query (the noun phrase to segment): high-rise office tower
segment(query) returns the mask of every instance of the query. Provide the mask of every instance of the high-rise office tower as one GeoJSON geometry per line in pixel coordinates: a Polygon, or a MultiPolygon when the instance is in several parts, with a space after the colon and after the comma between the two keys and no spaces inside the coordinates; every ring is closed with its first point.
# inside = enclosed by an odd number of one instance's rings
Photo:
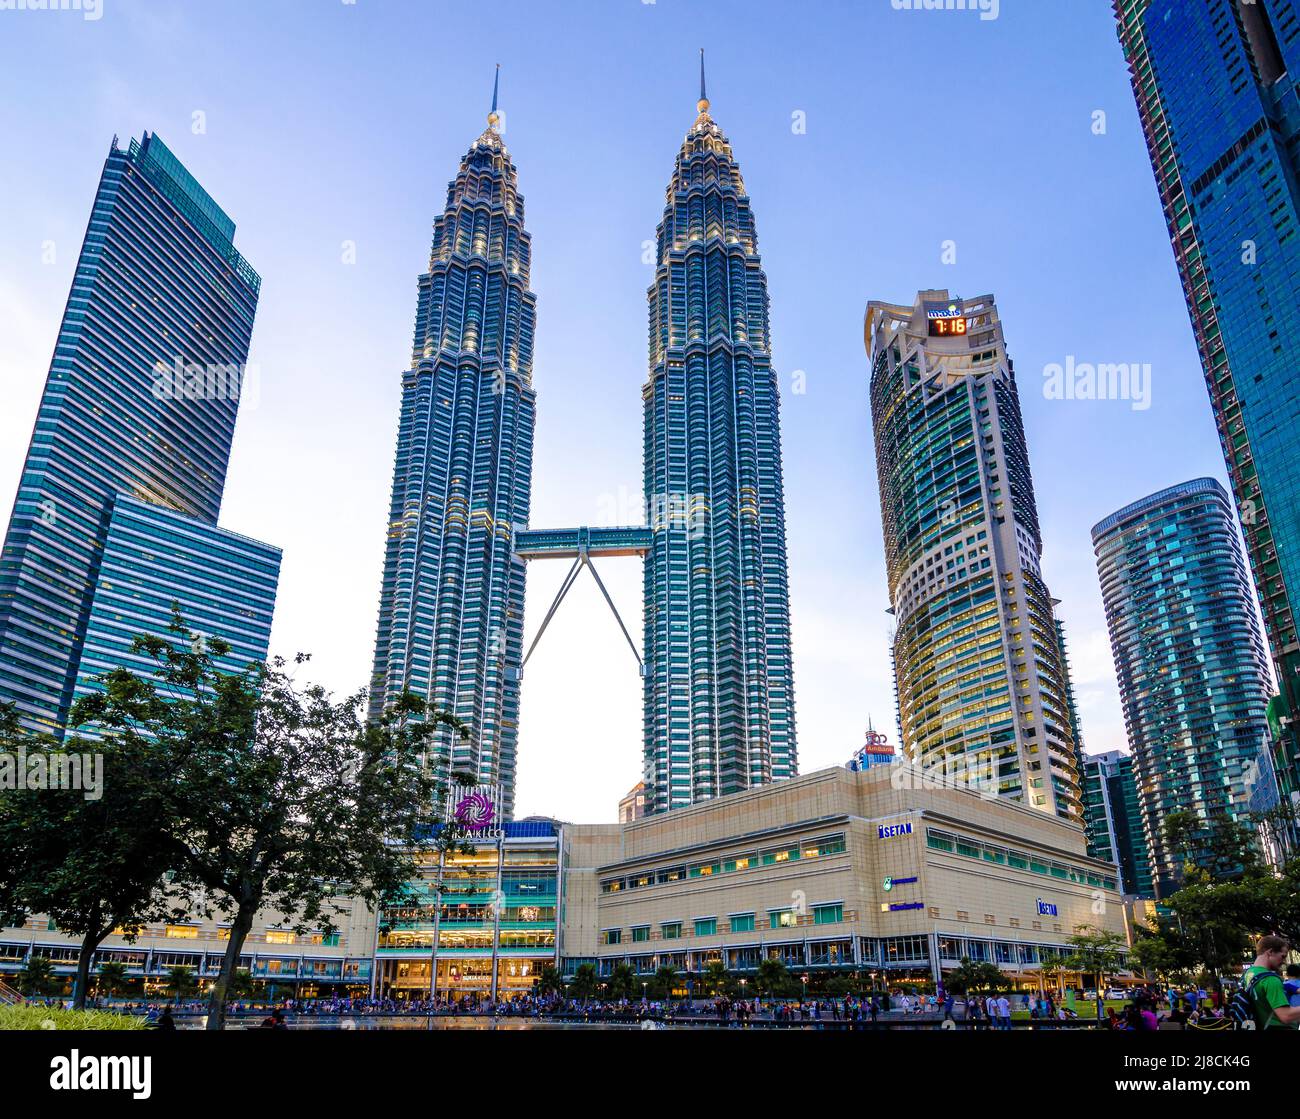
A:
{"type": "Polygon", "coordinates": [[[1149,854],[1143,826],[1132,755],[1116,750],[1083,757],[1083,791],[1084,823],[1089,856],[1113,863],[1119,869],[1120,893],[1145,898],[1154,897],[1149,854]]]}
{"type": "Polygon", "coordinates": [[[678,154],[656,240],[656,272],[649,294],[649,375],[643,389],[645,494],[653,537],[644,568],[644,776],[648,812],[659,812],[791,776],[797,772],[778,388],[771,362],[768,295],[749,199],[729,142],[709,113],[702,64],[698,115],[678,154]]]}
{"type": "Polygon", "coordinates": [[[1164,897],[1181,881],[1182,858],[1166,843],[1165,824],[1174,812],[1192,812],[1201,822],[1205,840],[1219,818],[1243,819],[1258,777],[1259,751],[1266,745],[1269,686],[1264,647],[1255,616],[1228,495],[1214,479],[1203,478],[1171,487],[1132,503],[1096,524],[1092,534],[1127,732],[1137,774],[1138,797],[1158,895],[1164,897]]]}
{"type": "Polygon", "coordinates": [[[1295,432],[1300,428],[1300,379],[1296,375],[1300,321],[1300,120],[1295,83],[1300,71],[1300,6],[1293,0],[1112,0],[1119,31],[1212,404],[1281,692],[1276,767],[1286,791],[1300,793],[1300,649],[1295,621],[1300,608],[1300,474],[1296,470],[1295,432]]]}
{"type": "Polygon", "coordinates": [[[133,639],[142,633],[163,634],[175,608],[195,638],[219,637],[231,647],[214,661],[219,670],[237,673],[267,656],[281,561],[280,549],[124,493],[116,495],[112,506],[74,684],[73,700],[102,689],[99,676],[120,665],[146,675],[157,667],[151,656],[133,651],[133,639]]]}
{"type": "Polygon", "coordinates": [[[1017,390],[994,298],[960,300],[943,290],[920,291],[913,305],[868,304],[864,335],[872,369],[870,390],[890,598],[895,627],[893,658],[902,744],[913,763],[947,772],[1066,819],[1080,820],[1080,793],[1066,669],[1053,603],[1040,571],[1040,533],[1017,390]]]}
{"type": "Polygon", "coordinates": [[[469,727],[469,740],[449,742],[454,771],[472,773],[481,784],[500,786],[501,806],[507,816],[513,811],[525,579],[523,562],[512,553],[512,532],[529,518],[535,401],[532,379],[535,297],[529,289],[530,246],[516,172],[499,130],[495,91],[487,129],[472,143],[448,189],[445,210],[435,219],[429,270],[419,278],[412,365],[402,376],[402,400],[373,673],[371,712],[375,716],[405,689],[460,717],[469,727]]]}
{"type": "MultiPolygon", "coordinates": [[[[113,142],[103,170],[39,409],[0,562],[0,701],[13,702],[27,728],[61,734],[76,684],[115,512],[134,500],[158,507],[218,533],[217,521],[261,281],[233,245],[234,224],[156,135],[146,134],[123,151],[113,142]]],[[[164,631],[171,615],[169,603],[154,601],[133,614],[141,627],[164,631]]],[[[255,610],[269,614],[275,593],[257,591],[255,610]]],[[[185,582],[172,581],[173,599],[188,602],[185,582]]]]}

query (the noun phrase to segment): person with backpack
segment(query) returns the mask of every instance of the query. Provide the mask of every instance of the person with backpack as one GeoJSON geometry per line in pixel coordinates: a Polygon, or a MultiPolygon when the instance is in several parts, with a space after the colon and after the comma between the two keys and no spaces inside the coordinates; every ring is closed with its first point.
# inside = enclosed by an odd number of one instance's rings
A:
{"type": "Polygon", "coordinates": [[[1291,947],[1288,941],[1280,936],[1267,935],[1260,938],[1256,948],[1257,955],[1253,965],[1246,970],[1242,977],[1241,986],[1233,998],[1230,1013],[1240,1028],[1251,1028],[1245,1024],[1250,1021],[1256,1029],[1300,1028],[1300,1007],[1291,1007],[1280,971],[1290,952],[1291,947]]]}

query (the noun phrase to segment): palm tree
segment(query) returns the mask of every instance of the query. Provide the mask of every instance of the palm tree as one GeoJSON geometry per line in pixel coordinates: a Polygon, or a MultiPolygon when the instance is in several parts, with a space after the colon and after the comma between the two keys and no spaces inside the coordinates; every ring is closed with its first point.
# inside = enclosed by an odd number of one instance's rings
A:
{"type": "Polygon", "coordinates": [[[256,989],[250,970],[246,968],[235,969],[227,989],[228,996],[235,999],[239,999],[253,995],[256,989]]]}
{"type": "Polygon", "coordinates": [[[770,998],[776,997],[789,989],[791,980],[788,969],[783,961],[775,957],[767,957],[760,961],[755,980],[757,992],[770,998]]]}
{"type": "Polygon", "coordinates": [[[584,1002],[590,1000],[595,994],[599,984],[599,977],[596,965],[589,963],[583,963],[577,967],[570,981],[570,990],[574,997],[584,1002]]]}
{"type": "Polygon", "coordinates": [[[29,956],[18,976],[18,985],[21,992],[28,996],[37,996],[51,993],[56,981],[51,961],[48,957],[36,955],[33,951],[29,956]]]}
{"type": "Polygon", "coordinates": [[[121,962],[111,960],[100,964],[96,976],[96,990],[98,994],[113,997],[125,986],[129,979],[127,965],[121,962]]]}
{"type": "Polygon", "coordinates": [[[179,1001],[196,993],[197,987],[192,968],[188,966],[173,966],[168,970],[165,988],[172,996],[175,1001],[179,1001]]]}
{"type": "Polygon", "coordinates": [[[729,990],[732,984],[732,978],[724,963],[720,960],[711,960],[706,966],[701,976],[701,984],[705,993],[715,995],[724,994],[729,990]]]}
{"type": "Polygon", "coordinates": [[[563,989],[563,981],[558,971],[553,964],[547,963],[540,967],[537,975],[536,986],[538,994],[545,996],[560,993],[563,989]]]}
{"type": "Polygon", "coordinates": [[[658,968],[649,984],[650,991],[653,997],[657,998],[670,999],[674,990],[678,984],[678,971],[672,966],[666,964],[658,968]]]}
{"type": "Polygon", "coordinates": [[[631,966],[626,963],[618,963],[613,969],[607,984],[610,994],[615,999],[632,998],[636,984],[636,975],[631,966]]]}

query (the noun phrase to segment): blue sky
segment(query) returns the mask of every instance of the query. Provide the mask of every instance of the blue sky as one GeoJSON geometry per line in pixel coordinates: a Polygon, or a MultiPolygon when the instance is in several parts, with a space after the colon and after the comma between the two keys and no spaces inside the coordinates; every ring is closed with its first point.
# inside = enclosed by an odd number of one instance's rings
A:
{"type": "MultiPolygon", "coordinates": [[[[733,142],[754,207],[772,301],[774,364],[780,373],[801,770],[842,763],[860,743],[869,716],[895,739],[887,599],[861,322],[869,298],[909,302],[920,287],[996,296],[1019,382],[1044,539],[1043,570],[1068,631],[1085,741],[1091,751],[1125,745],[1089,534],[1090,525],[1136,497],[1198,475],[1226,476],[1109,6],[1072,0],[1001,0],[996,20],[968,12],[896,11],[890,0],[499,0],[493,4],[404,0],[224,0],[220,3],[104,1],[98,21],[74,12],[0,11],[0,200],[0,506],[9,509],[98,176],[111,138],[156,130],[237,222],[236,244],[265,279],[250,359],[260,370],[260,398],[242,408],[222,515],[224,526],[281,545],[285,553],[273,649],[312,652],[315,679],[347,692],[369,676],[400,383],[409,356],[417,277],[427,264],[431,227],[459,158],[483,127],[497,61],[508,142],[525,196],[539,306],[534,378],[539,395],[532,524],[542,527],[637,519],[641,486],[641,387],[646,371],[646,239],[653,237],[675,154],[694,116],[699,46],[707,47],[712,114],[733,142]],[[1150,363],[1151,405],[1046,398],[1043,369],[1074,361],[1150,363]]],[[[640,688],[635,663],[593,583],[584,576],[541,643],[524,681],[517,812],[606,821],[640,772],[640,688]]],[[[601,569],[634,634],[640,634],[640,564],[627,558],[601,569]]],[[[564,566],[535,564],[529,574],[528,640],[564,575],[564,566]]]]}

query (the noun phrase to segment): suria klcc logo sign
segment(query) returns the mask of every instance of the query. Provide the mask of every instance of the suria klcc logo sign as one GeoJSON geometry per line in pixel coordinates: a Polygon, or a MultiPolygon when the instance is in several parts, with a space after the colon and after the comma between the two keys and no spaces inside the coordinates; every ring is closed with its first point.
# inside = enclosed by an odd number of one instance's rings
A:
{"type": "Polygon", "coordinates": [[[483,832],[490,828],[495,820],[495,808],[491,799],[482,792],[471,792],[462,798],[456,805],[454,811],[454,820],[470,832],[483,832]]]}

